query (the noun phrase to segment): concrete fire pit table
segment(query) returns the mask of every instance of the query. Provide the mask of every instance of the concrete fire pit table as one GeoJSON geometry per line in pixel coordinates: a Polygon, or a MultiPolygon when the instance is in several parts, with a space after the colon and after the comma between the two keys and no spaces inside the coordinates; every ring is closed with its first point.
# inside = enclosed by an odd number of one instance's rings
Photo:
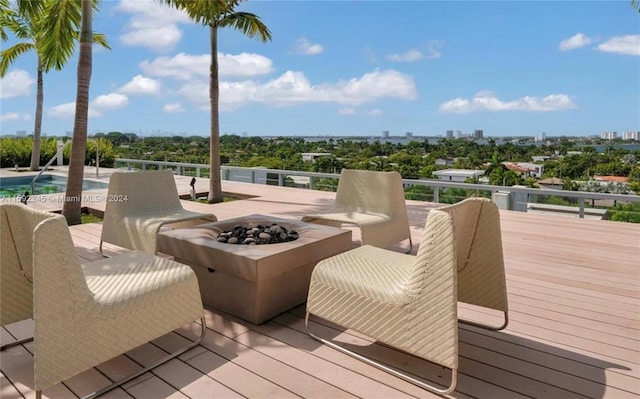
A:
{"type": "Polygon", "coordinates": [[[192,266],[197,276],[203,301],[206,305],[225,311],[255,324],[259,324],[306,301],[312,269],[319,261],[352,248],[351,231],[332,227],[257,214],[163,232],[158,235],[157,244],[158,251],[172,256],[178,261],[192,266]],[[276,244],[242,245],[217,242],[218,234],[239,225],[266,225],[276,223],[290,230],[294,230],[300,235],[297,240],[276,244]]]}

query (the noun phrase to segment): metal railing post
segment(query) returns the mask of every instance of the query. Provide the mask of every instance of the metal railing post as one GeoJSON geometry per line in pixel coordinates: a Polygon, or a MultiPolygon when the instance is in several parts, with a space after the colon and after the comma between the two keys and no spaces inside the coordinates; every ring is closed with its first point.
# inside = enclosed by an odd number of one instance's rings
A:
{"type": "MultiPolygon", "coordinates": [[[[523,186],[499,186],[435,180],[425,180],[403,179],[403,185],[408,186],[418,185],[433,188],[433,199],[424,198],[423,201],[441,203],[441,190],[456,188],[465,190],[494,192],[498,191],[509,193],[509,202],[511,210],[529,212],[529,201],[542,196],[554,196],[575,199],[580,203],[573,207],[573,212],[583,218],[586,212],[585,205],[587,199],[597,199],[640,203],[640,196],[619,194],[570,191],[551,189],[536,189],[523,186]]],[[[278,174],[278,183],[281,187],[286,185],[286,177],[289,175],[309,177],[308,189],[318,189],[316,186],[319,179],[339,179],[339,175],[334,173],[327,173],[300,171],[291,171],[275,169],[258,169],[259,173],[278,174]]],[[[196,168],[196,177],[202,176],[202,169],[210,170],[208,164],[193,164],[162,161],[140,160],[116,158],[115,162],[126,163],[128,168],[140,164],[145,171],[149,165],[162,169],[168,167],[174,168],[179,166],[179,170],[183,171],[186,166],[196,168]]],[[[231,176],[227,175],[225,180],[232,180],[255,183],[261,182],[255,169],[236,166],[223,165],[221,169],[227,172],[236,172],[231,176]]]]}

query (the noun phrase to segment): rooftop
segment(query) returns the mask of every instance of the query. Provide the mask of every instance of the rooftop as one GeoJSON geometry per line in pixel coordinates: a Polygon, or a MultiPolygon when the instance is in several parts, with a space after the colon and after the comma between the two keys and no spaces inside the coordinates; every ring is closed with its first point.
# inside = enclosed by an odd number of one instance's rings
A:
{"type": "MultiPolygon", "coordinates": [[[[460,353],[459,383],[451,398],[637,398],[640,393],[640,225],[509,211],[501,211],[501,218],[511,321],[506,330],[491,332],[463,324],[459,325],[460,353]]],[[[201,345],[166,364],[107,394],[105,398],[299,397],[304,398],[432,398],[439,397],[318,343],[306,335],[303,322],[304,308],[302,304],[264,324],[256,326],[214,309],[207,309],[207,336],[201,345]]],[[[220,220],[257,213],[293,219],[322,210],[330,204],[336,194],[327,192],[223,181],[223,191],[253,197],[214,205],[183,201],[186,209],[214,212],[220,220]]],[[[52,398],[75,398],[89,393],[130,372],[154,361],[198,331],[194,323],[44,391],[45,396],[52,398]]],[[[335,339],[363,346],[362,350],[378,359],[437,382],[445,375],[439,367],[378,344],[355,332],[341,329],[315,317],[314,328],[335,339]]],[[[0,397],[5,398],[33,397],[33,342],[2,351],[0,358],[0,397]]],[[[99,259],[98,244],[102,224],[95,223],[70,227],[78,255],[85,261],[99,259]]],[[[413,242],[420,242],[427,212],[440,204],[407,201],[413,242]]],[[[1,328],[2,343],[28,336],[32,327],[28,321],[1,328]]],[[[498,321],[495,314],[461,304],[460,314],[489,322],[498,321]]],[[[190,178],[176,176],[179,192],[188,193],[190,178]]],[[[106,244],[105,254],[112,255],[125,250],[106,244]]],[[[207,181],[199,178],[195,186],[199,191],[207,189],[207,181]]],[[[39,202],[29,206],[53,206],[54,202],[39,202]]],[[[359,245],[359,232],[354,229],[354,246],[359,245]]],[[[99,201],[86,206],[100,207],[99,201]]]]}
{"type": "Polygon", "coordinates": [[[483,175],[485,170],[467,169],[444,169],[442,170],[437,170],[433,172],[434,175],[459,176],[468,176],[483,175]]]}

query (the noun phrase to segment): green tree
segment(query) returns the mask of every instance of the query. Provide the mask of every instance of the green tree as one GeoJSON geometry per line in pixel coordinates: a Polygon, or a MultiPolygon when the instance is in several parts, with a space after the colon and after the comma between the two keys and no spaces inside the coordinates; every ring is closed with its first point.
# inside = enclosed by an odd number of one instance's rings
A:
{"type": "Polygon", "coordinates": [[[217,52],[217,37],[219,28],[231,27],[252,38],[257,36],[264,42],[271,40],[271,34],[268,28],[255,14],[236,11],[236,7],[244,0],[160,0],[186,13],[195,22],[209,27],[211,52],[210,79],[211,134],[210,147],[210,181],[208,197],[208,203],[223,202],[220,174],[220,142],[219,119],[219,76],[217,52]]]}
{"type": "MultiPolygon", "coordinates": [[[[93,40],[92,27],[92,0],[82,0],[81,17],[80,48],[77,73],[77,87],[73,136],[72,141],[72,151],[69,165],[65,197],[62,213],[69,225],[81,223],[81,198],[86,150],[88,119],[89,97],[89,89],[92,66],[92,44],[93,40]]],[[[47,41],[48,47],[55,47],[55,40],[47,41]]],[[[52,12],[51,17],[62,18],[64,16],[52,12]]]]}
{"type": "MultiPolygon", "coordinates": [[[[8,48],[4,49],[0,52],[0,77],[4,77],[10,67],[20,55],[34,50],[37,55],[37,73],[36,106],[34,121],[34,140],[31,157],[30,170],[39,170],[40,162],[40,151],[42,116],[44,96],[43,89],[43,75],[53,69],[59,70],[63,68],[73,53],[78,39],[78,27],[80,23],[81,7],[79,2],[68,0],[17,0],[13,9],[8,1],[0,1],[0,23],[2,40],[7,40],[5,29],[13,33],[19,42],[8,48]]],[[[93,40],[104,47],[109,48],[104,35],[95,34],[93,40]]],[[[98,2],[94,1],[93,6],[97,8],[98,2]]]]}
{"type": "Polygon", "coordinates": [[[409,200],[432,201],[434,193],[434,188],[424,185],[413,185],[405,188],[405,198],[409,200]]]}
{"type": "Polygon", "coordinates": [[[503,158],[497,150],[495,151],[494,151],[488,164],[485,169],[485,176],[489,176],[497,169],[503,169],[504,165],[502,164],[503,160],[503,158]]]}
{"type": "Polygon", "coordinates": [[[491,185],[498,185],[503,186],[505,181],[505,172],[508,170],[503,166],[505,165],[500,165],[500,167],[494,168],[488,176],[490,186],[491,185]]]}

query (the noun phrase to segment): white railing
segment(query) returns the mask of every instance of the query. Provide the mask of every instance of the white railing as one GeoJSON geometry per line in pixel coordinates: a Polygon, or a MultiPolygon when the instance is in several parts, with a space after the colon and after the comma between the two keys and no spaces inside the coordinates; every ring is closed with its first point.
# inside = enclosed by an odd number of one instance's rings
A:
{"type": "MultiPolygon", "coordinates": [[[[64,145],[60,146],[56,153],[46,164],[32,180],[31,182],[32,194],[35,194],[35,184],[37,180],[52,164],[58,157],[59,155],[63,153],[64,149],[72,144],[71,140],[64,143],[64,145]]],[[[96,178],[99,179],[99,147],[97,141],[88,138],[87,142],[94,143],[96,146],[96,178]]]]}
{"type": "MultiPolygon", "coordinates": [[[[600,200],[614,202],[640,202],[640,195],[631,195],[589,192],[530,188],[522,186],[501,186],[432,180],[402,179],[405,187],[417,185],[432,187],[433,202],[439,203],[442,194],[441,190],[454,188],[467,190],[489,192],[494,201],[499,202],[501,196],[505,203],[503,208],[523,212],[527,212],[529,208],[536,206],[534,199],[538,197],[551,196],[578,200],[577,212],[580,218],[584,218],[585,214],[592,211],[586,207],[587,201],[600,200]]],[[[221,179],[226,180],[238,181],[259,184],[266,184],[284,186],[287,178],[299,176],[309,177],[309,185],[297,185],[304,188],[315,189],[318,179],[338,179],[340,174],[258,168],[252,168],[221,165],[221,179]]],[[[210,169],[208,164],[199,164],[161,161],[115,158],[114,168],[122,165],[130,170],[146,170],[150,166],[154,169],[172,169],[177,174],[201,177],[201,171],[210,169]]]]}

